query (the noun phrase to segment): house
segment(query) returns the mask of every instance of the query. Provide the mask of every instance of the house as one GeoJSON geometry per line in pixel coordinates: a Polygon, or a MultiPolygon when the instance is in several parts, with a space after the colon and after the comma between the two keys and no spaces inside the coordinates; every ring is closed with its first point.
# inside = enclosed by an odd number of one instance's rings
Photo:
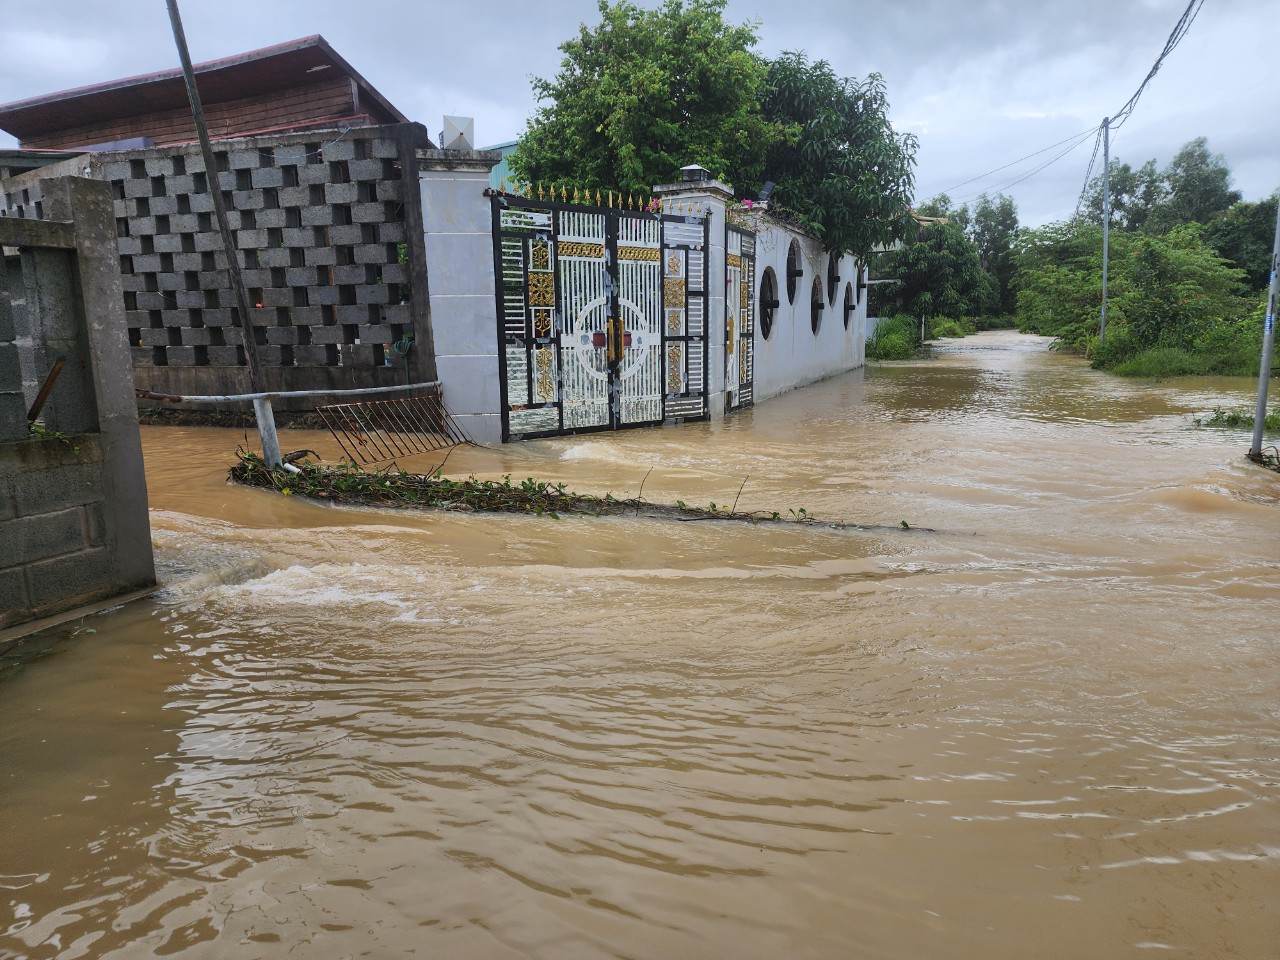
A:
{"type": "MultiPolygon", "coordinates": [[[[210,135],[214,140],[324,128],[344,128],[405,123],[409,120],[365,79],[320,36],[316,35],[196,65],[195,69],[210,135]]],[[[10,133],[28,150],[82,150],[133,149],[185,143],[197,140],[181,69],[173,69],[58,92],[0,105],[0,128],[10,133]]]]}

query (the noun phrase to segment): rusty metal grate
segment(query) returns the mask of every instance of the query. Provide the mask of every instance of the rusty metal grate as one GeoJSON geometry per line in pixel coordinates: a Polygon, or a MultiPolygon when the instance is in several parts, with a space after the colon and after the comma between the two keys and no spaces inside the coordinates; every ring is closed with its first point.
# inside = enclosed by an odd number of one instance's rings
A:
{"type": "Polygon", "coordinates": [[[388,461],[403,457],[450,448],[469,441],[445,408],[438,391],[423,396],[319,406],[315,410],[351,461],[367,464],[388,461]]]}

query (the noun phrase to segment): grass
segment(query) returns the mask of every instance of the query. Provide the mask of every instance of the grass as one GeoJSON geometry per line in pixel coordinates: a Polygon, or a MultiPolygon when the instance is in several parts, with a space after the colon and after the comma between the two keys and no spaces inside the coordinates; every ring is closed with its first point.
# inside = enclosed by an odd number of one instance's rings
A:
{"type": "Polygon", "coordinates": [[[682,521],[719,520],[752,523],[798,524],[836,529],[933,531],[902,523],[893,527],[816,519],[803,507],[786,511],[737,511],[737,497],[731,505],[711,502],[704,508],[679,501],[673,505],[650,503],[641,497],[620,499],[606,493],[603,497],[571,491],[562,483],[551,483],[530,478],[514,483],[509,475],[497,482],[470,477],[458,480],[443,477],[438,470],[432,474],[408,474],[392,468],[367,473],[350,462],[328,468],[305,462],[297,464],[298,474],[279,468],[271,470],[257,454],[239,452],[239,461],[229,470],[229,479],[240,484],[274,490],[285,496],[299,496],[323,502],[356,504],[399,509],[435,509],[448,511],[529,514],[559,519],[564,515],[603,516],[635,516],[682,521]]]}
{"type": "Polygon", "coordinates": [[[920,344],[918,321],[906,315],[901,314],[880,321],[866,343],[865,359],[876,361],[895,360],[905,360],[913,358],[920,344]]]}
{"type": "MultiPolygon", "coordinates": [[[[1194,423],[1199,426],[1238,429],[1252,432],[1255,422],[1253,409],[1245,407],[1226,409],[1216,406],[1208,416],[1195,418],[1194,423]]],[[[1280,432],[1280,410],[1275,410],[1267,413],[1264,419],[1264,430],[1270,432],[1280,432]]]]}

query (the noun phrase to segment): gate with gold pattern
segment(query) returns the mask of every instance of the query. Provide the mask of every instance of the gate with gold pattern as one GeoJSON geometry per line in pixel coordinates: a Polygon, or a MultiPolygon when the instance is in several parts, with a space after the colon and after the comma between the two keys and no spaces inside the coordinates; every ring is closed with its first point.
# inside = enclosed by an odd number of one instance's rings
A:
{"type": "Polygon", "coordinates": [[[755,308],[754,291],[756,239],[754,233],[732,225],[726,225],[726,265],[725,352],[726,361],[725,394],[726,410],[731,411],[753,404],[755,308]]]}
{"type": "Polygon", "coordinates": [[[543,200],[500,192],[492,198],[498,309],[504,441],[706,418],[707,360],[706,219],[687,211],[653,212],[543,200]]]}

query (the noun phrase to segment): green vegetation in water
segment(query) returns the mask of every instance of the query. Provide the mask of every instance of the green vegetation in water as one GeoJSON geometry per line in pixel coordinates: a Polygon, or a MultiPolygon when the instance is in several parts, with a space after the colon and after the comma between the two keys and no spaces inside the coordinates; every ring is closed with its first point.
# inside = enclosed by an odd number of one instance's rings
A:
{"type": "MultiPolygon", "coordinates": [[[[1199,426],[1238,429],[1252,431],[1255,423],[1253,409],[1243,407],[1228,409],[1215,407],[1211,413],[1203,417],[1194,418],[1194,423],[1199,426]]],[[[1270,432],[1280,432],[1280,409],[1268,413],[1264,419],[1264,430],[1270,432]]]]}
{"type": "Polygon", "coordinates": [[[529,514],[559,519],[564,515],[599,516],[640,516],[681,521],[718,520],[752,523],[793,524],[851,530],[906,529],[934,532],[928,528],[887,526],[815,519],[804,507],[791,510],[789,519],[777,511],[738,511],[736,498],[732,506],[711,502],[705,509],[679,501],[674,505],[650,503],[641,497],[620,499],[607,492],[603,497],[568,490],[565,484],[528,479],[514,483],[508,474],[500,481],[480,480],[473,476],[458,480],[443,477],[439,470],[431,474],[410,474],[394,468],[368,472],[349,462],[327,468],[303,461],[295,464],[298,474],[279,468],[271,470],[257,454],[241,452],[237,463],[229,470],[229,479],[240,484],[274,490],[286,496],[300,496],[319,501],[404,509],[435,509],[452,511],[529,514]]]}
{"type": "Polygon", "coordinates": [[[921,344],[919,322],[906,314],[899,314],[890,318],[880,320],[871,336],[867,338],[865,348],[866,359],[879,361],[890,360],[905,360],[913,358],[921,344]]]}

